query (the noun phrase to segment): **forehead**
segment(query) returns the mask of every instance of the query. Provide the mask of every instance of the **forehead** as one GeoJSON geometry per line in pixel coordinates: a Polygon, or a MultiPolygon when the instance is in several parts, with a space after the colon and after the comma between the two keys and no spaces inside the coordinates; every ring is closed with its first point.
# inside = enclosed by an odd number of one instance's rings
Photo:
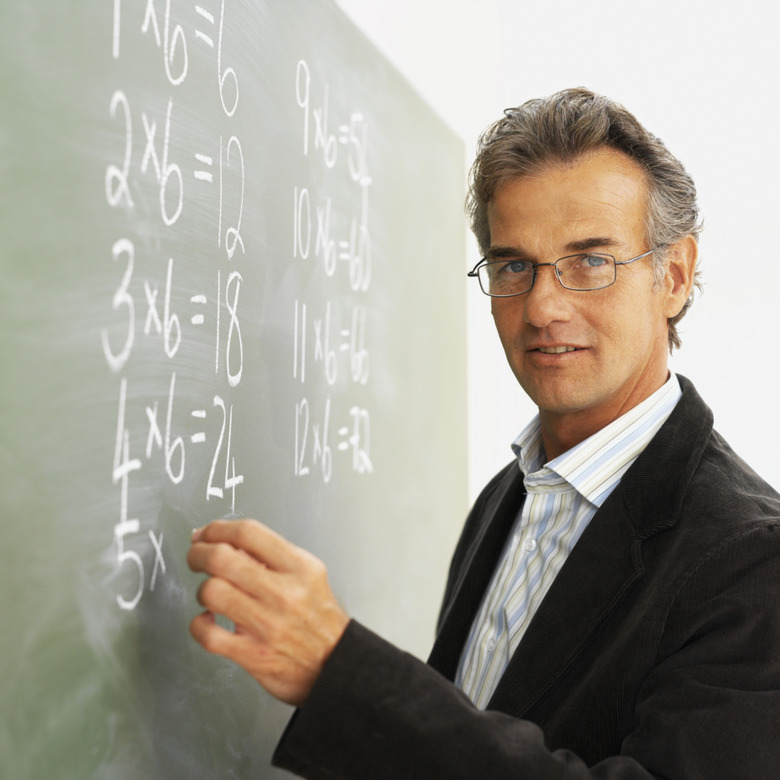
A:
{"type": "Polygon", "coordinates": [[[491,245],[502,244],[547,243],[550,247],[602,236],[615,244],[640,244],[644,242],[648,187],[644,170],[626,154],[606,147],[570,161],[549,163],[536,174],[508,180],[497,189],[488,207],[488,220],[491,233],[491,245]]]}

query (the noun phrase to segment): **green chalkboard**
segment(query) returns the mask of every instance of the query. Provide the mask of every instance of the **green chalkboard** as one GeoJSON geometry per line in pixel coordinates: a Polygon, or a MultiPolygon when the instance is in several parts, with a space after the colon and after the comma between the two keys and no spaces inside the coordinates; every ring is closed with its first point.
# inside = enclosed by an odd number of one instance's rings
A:
{"type": "Polygon", "coordinates": [[[351,614],[415,653],[426,653],[448,557],[466,508],[463,146],[333,3],[322,0],[76,0],[62,3],[4,0],[0,7],[0,563],[0,775],[10,778],[274,778],[267,761],[289,713],[230,663],[207,655],[188,637],[198,581],[184,563],[191,529],[215,517],[256,516],[327,561],[335,591],[351,614]]]}

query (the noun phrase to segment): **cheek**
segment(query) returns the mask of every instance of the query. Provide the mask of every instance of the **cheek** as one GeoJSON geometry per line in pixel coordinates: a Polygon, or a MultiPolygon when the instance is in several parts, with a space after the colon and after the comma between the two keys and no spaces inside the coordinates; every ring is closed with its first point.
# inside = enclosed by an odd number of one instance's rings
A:
{"type": "Polygon", "coordinates": [[[491,302],[491,314],[500,340],[505,349],[510,345],[516,342],[524,325],[523,318],[523,308],[517,301],[510,299],[501,299],[493,298],[491,302]]]}
{"type": "Polygon", "coordinates": [[[619,339],[623,333],[628,337],[632,331],[640,330],[645,327],[650,317],[651,298],[643,283],[618,277],[616,284],[603,290],[585,293],[578,311],[595,328],[619,339]]]}
{"type": "Polygon", "coordinates": [[[508,310],[506,305],[506,301],[496,298],[491,298],[491,313],[496,327],[501,335],[502,330],[507,327],[507,316],[508,310]]]}
{"type": "Polygon", "coordinates": [[[499,298],[489,297],[491,312],[494,320],[498,320],[505,308],[506,301],[499,298]]]}
{"type": "Polygon", "coordinates": [[[655,343],[664,327],[663,322],[652,306],[648,306],[640,297],[628,300],[624,305],[617,305],[602,311],[598,317],[589,319],[589,323],[602,344],[606,344],[622,357],[622,361],[630,362],[634,359],[642,359],[655,343]]]}

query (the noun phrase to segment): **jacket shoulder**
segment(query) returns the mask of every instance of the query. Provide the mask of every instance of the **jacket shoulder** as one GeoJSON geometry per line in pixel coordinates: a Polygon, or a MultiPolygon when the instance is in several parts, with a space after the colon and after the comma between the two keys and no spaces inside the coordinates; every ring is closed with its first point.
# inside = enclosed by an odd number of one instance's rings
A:
{"type": "Polygon", "coordinates": [[[717,431],[713,430],[702,456],[701,462],[689,489],[690,496],[705,507],[714,515],[727,515],[735,521],[760,520],[780,520],[780,494],[740,457],[717,431]]]}

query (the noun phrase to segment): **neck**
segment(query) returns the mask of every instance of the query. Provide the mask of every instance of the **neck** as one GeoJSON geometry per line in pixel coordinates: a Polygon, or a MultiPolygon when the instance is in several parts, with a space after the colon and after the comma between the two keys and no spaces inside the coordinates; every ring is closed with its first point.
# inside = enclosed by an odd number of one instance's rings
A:
{"type": "Polygon", "coordinates": [[[541,435],[546,458],[549,461],[566,452],[602,429],[656,392],[668,379],[669,373],[666,368],[660,379],[642,392],[629,394],[624,398],[611,399],[611,403],[605,403],[594,409],[592,408],[569,412],[558,412],[540,409],[541,435]]]}
{"type": "Polygon", "coordinates": [[[572,415],[559,416],[551,415],[540,410],[541,434],[546,460],[551,460],[568,451],[606,426],[618,417],[606,420],[602,425],[589,416],[585,419],[572,419],[572,415]]]}

